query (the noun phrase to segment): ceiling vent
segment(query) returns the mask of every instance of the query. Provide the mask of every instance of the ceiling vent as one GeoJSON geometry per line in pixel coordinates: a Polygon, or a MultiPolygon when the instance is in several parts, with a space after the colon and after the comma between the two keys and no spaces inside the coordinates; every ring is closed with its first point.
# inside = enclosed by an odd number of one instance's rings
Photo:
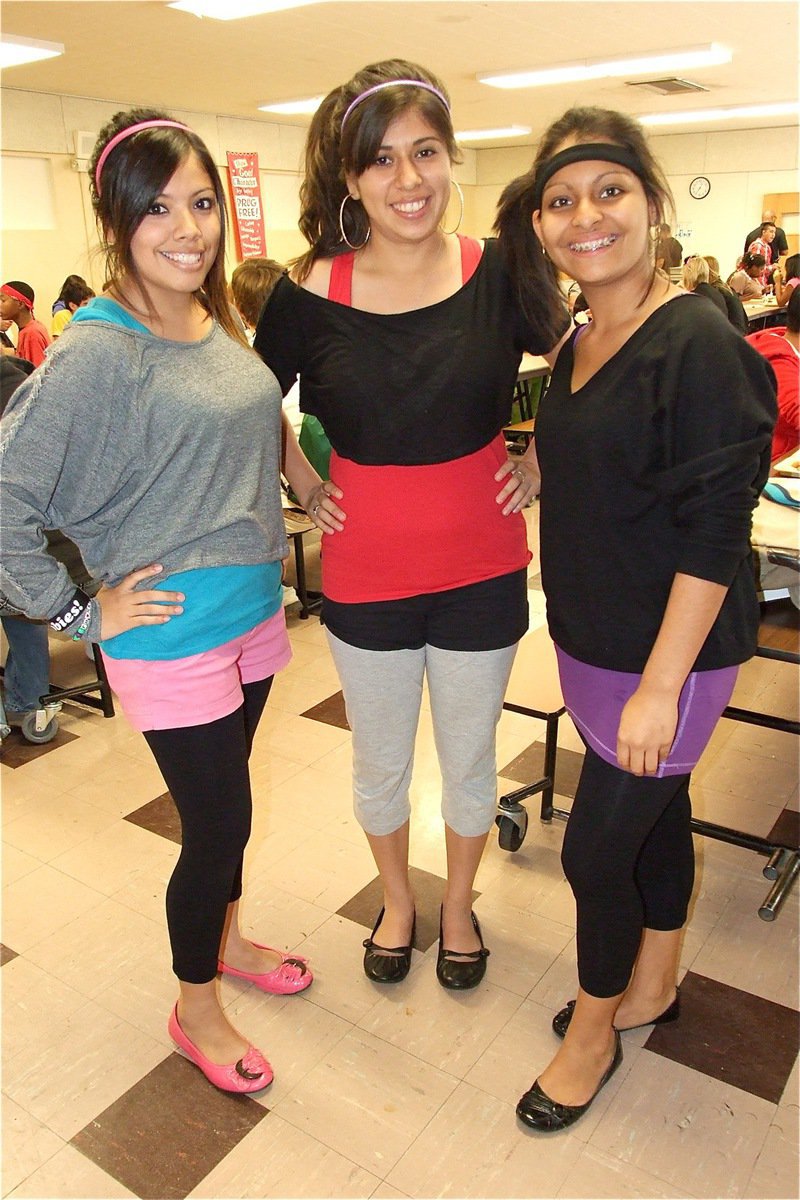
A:
{"type": "Polygon", "coordinates": [[[694,82],[674,77],[646,81],[632,82],[626,82],[626,86],[645,89],[660,95],[674,95],[698,92],[708,92],[709,88],[694,82]]]}

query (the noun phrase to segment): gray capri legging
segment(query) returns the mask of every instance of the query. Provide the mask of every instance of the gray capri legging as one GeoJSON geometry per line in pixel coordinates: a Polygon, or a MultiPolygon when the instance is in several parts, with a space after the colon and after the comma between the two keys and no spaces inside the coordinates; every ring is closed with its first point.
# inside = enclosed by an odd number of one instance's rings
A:
{"type": "Polygon", "coordinates": [[[341,641],[328,630],[327,636],[342,685],[348,719],[353,735],[354,787],[354,812],[365,833],[376,836],[388,835],[404,825],[410,815],[409,793],[424,679],[427,675],[436,748],[443,780],[441,813],[445,822],[456,834],[466,837],[485,835],[491,828],[496,810],[496,729],[518,644],[490,651],[450,651],[427,645],[419,649],[381,651],[365,650],[341,641]]]}

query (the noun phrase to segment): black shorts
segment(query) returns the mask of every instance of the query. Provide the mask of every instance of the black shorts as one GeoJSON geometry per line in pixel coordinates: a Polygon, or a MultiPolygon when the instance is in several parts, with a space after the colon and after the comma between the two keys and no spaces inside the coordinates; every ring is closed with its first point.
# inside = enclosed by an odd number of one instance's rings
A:
{"type": "Polygon", "coordinates": [[[394,600],[360,603],[340,603],[323,596],[323,621],[333,635],[349,645],[368,650],[384,651],[406,649],[419,649],[428,644],[441,649],[459,651],[485,651],[503,648],[517,643],[528,629],[527,569],[523,568],[509,574],[454,589],[394,600]]]}

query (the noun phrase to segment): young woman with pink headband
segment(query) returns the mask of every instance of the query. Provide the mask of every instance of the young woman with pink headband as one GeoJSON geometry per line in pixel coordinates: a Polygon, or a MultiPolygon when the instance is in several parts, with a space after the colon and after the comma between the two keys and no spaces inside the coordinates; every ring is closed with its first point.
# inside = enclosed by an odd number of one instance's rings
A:
{"type": "Polygon", "coordinates": [[[144,733],[181,816],[182,849],[167,890],[167,920],[180,997],[168,1020],[172,1038],[215,1085],[231,1092],[253,1092],[270,1084],[273,1072],[265,1056],[230,1024],[219,1002],[217,970],[279,995],[300,992],[313,981],[306,961],[245,939],[239,923],[243,855],[252,824],[248,753],[275,674],[291,658],[282,608],[282,559],[288,554],[280,498],[281,446],[285,443],[285,472],[298,496],[306,497],[319,482],[282,419],[280,390],[273,376],[247,346],[229,307],[224,274],[225,210],[223,187],[211,155],[196,133],[159,111],[137,110],[117,114],[101,133],[91,163],[92,199],[107,259],[106,292],[77,311],[46,363],[15,395],[2,422],[2,591],[14,607],[76,637],[100,641],[110,681],[132,726],[144,733]],[[86,596],[46,552],[42,528],[62,528],[79,546],[91,575],[104,581],[96,599],[86,596]]]}

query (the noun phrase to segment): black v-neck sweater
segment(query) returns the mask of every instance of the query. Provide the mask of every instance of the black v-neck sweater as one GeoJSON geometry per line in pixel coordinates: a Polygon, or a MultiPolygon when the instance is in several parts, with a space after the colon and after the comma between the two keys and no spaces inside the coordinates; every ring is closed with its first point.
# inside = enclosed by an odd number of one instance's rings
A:
{"type": "Polygon", "coordinates": [[[679,572],[729,587],[720,613],[693,667],[702,670],[738,664],[753,655],[759,618],[749,551],[752,512],[769,472],[771,435],[776,415],[775,382],[771,368],[710,304],[692,295],[675,298],[655,311],[608,362],[583,387],[572,391],[575,334],[563,347],[536,421],[536,442],[543,479],[541,497],[541,561],[549,627],[555,642],[576,659],[600,667],[641,673],[659,630],[675,574],[679,572]]]}

